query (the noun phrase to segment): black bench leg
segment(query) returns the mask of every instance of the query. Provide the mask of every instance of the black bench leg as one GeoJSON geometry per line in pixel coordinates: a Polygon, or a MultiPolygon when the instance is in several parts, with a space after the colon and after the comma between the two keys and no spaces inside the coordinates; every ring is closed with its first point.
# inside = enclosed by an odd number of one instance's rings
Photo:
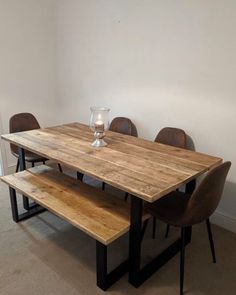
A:
{"type": "Polygon", "coordinates": [[[11,207],[13,220],[16,222],[22,221],[30,218],[34,216],[47,210],[44,208],[43,208],[37,204],[30,206],[29,210],[27,212],[20,214],[19,215],[18,208],[15,188],[9,187],[10,197],[11,207]]]}
{"type": "MultiPolygon", "coordinates": [[[[24,171],[26,168],[25,156],[25,152],[24,149],[19,147],[18,150],[19,157],[18,162],[19,160],[19,165],[20,171],[24,171]]],[[[23,208],[28,211],[35,208],[36,207],[40,206],[39,205],[35,203],[30,204],[29,202],[29,198],[25,196],[21,196],[23,197],[23,208]]]]}
{"type": "MultiPolygon", "coordinates": [[[[25,153],[24,149],[19,147],[18,149],[19,159],[19,163],[20,171],[24,171],[26,168],[25,157],[25,153]]],[[[23,196],[23,205],[24,209],[28,211],[30,208],[29,203],[29,199],[25,196],[23,196]]]]}
{"type": "Polygon", "coordinates": [[[97,281],[97,286],[103,290],[104,291],[105,291],[112,285],[121,278],[124,274],[128,272],[128,259],[122,263],[112,271],[109,273],[107,273],[107,246],[102,244],[98,241],[96,241],[96,261],[97,281]]]}

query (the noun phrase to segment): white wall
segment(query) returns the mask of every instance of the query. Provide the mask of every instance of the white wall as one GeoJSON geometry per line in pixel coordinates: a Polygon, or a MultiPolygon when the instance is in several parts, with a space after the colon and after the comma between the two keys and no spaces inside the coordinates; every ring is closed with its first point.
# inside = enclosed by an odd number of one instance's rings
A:
{"type": "Polygon", "coordinates": [[[58,91],[62,112],[63,122],[78,121],[89,122],[89,107],[93,105],[109,106],[113,116],[120,115],[130,117],[138,127],[139,135],[152,140],[159,129],[165,126],[177,126],[184,129],[193,138],[197,150],[222,157],[233,162],[224,197],[214,220],[236,232],[236,154],[235,150],[236,138],[236,51],[236,0],[181,0],[177,1],[171,0],[58,0],[58,91]]]}
{"type": "MultiPolygon", "coordinates": [[[[5,147],[2,140],[1,142],[0,140],[0,176],[3,176],[4,172],[4,167],[8,166],[6,164],[6,160],[3,156],[2,151],[3,149],[4,151],[5,147]]],[[[3,132],[2,123],[1,117],[1,113],[0,116],[0,134],[4,133],[3,132]]],[[[4,153],[5,155],[5,150],[4,153]]]]}
{"type": "MultiPolygon", "coordinates": [[[[56,27],[55,23],[56,19],[55,14],[55,0],[0,0],[0,113],[2,120],[3,133],[8,133],[8,122],[10,117],[15,113],[28,111],[34,113],[43,126],[50,125],[58,121],[58,116],[56,96],[56,62],[55,31],[56,27]]],[[[10,156],[9,149],[9,144],[4,144],[7,149],[6,158],[5,169],[15,164],[16,160],[10,156]]],[[[6,152],[3,146],[2,151],[6,152]]]]}
{"type": "MultiPolygon", "coordinates": [[[[235,32],[236,22],[236,2],[232,0],[178,0],[53,0],[0,0],[0,111],[3,133],[7,133],[9,116],[17,112],[25,111],[34,112],[42,126],[74,121],[89,122],[89,107],[93,105],[110,106],[112,117],[119,115],[130,117],[138,127],[140,136],[152,140],[159,129],[165,126],[177,126],[184,129],[193,138],[197,150],[222,157],[233,162],[224,196],[214,220],[228,228],[236,231],[236,155],[235,151],[236,137],[235,133],[236,125],[236,36],[235,32]]],[[[2,147],[3,153],[7,147],[5,169],[15,164],[15,159],[11,157],[7,144],[2,147]]]]}

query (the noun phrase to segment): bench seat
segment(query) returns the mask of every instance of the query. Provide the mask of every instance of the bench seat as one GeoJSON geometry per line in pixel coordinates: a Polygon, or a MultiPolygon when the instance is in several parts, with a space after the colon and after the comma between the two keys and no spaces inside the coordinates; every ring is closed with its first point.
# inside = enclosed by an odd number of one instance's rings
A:
{"type": "MultiPolygon", "coordinates": [[[[92,187],[64,174],[60,173],[45,165],[42,165],[14,174],[2,177],[1,180],[17,191],[28,197],[46,209],[70,223],[106,246],[124,234],[129,231],[130,223],[130,204],[96,188],[92,187]]],[[[150,218],[148,214],[145,214],[144,219],[150,218]]]]}

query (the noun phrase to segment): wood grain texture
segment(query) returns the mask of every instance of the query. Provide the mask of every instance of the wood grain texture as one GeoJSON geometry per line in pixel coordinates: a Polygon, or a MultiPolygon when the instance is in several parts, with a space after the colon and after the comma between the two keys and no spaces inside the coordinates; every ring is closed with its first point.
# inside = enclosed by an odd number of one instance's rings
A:
{"type": "Polygon", "coordinates": [[[222,159],[204,154],[191,151],[153,142],[109,131],[107,132],[106,141],[109,143],[107,147],[96,149],[91,146],[93,134],[88,126],[78,123],[72,123],[70,124],[37,130],[1,136],[3,139],[43,156],[60,163],[68,166],[85,174],[89,175],[136,196],[141,198],[149,202],[153,202],[163,196],[202,174],[211,168],[221,163],[222,159]]]}
{"type": "MultiPolygon", "coordinates": [[[[106,245],[110,243],[128,231],[130,226],[130,207],[128,203],[91,186],[85,184],[64,174],[58,172],[47,166],[43,165],[18,173],[2,177],[1,180],[21,193],[29,197],[53,213],[69,222],[95,239],[106,245]]],[[[143,218],[145,219],[151,217],[146,213],[143,218]]]]}

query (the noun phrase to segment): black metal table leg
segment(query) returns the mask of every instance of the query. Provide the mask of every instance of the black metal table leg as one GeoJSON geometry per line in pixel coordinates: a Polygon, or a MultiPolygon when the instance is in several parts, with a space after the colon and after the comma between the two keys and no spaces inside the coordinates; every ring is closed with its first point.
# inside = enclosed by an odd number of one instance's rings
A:
{"type": "MultiPolygon", "coordinates": [[[[23,148],[19,147],[18,149],[19,159],[19,163],[20,171],[24,171],[26,169],[25,156],[25,152],[23,148]]],[[[29,203],[29,199],[25,196],[23,196],[23,206],[25,210],[29,210],[30,208],[29,203]]]]}
{"type": "Polygon", "coordinates": [[[130,231],[129,252],[130,265],[129,276],[129,282],[133,285],[137,287],[139,284],[140,279],[139,278],[140,272],[141,256],[141,252],[142,230],[142,217],[143,203],[142,199],[138,198],[134,196],[131,196],[131,214],[130,216],[131,220],[130,231]]]}
{"type": "Polygon", "coordinates": [[[13,220],[16,222],[20,221],[19,220],[18,208],[17,204],[16,193],[15,189],[14,189],[10,187],[9,186],[10,197],[11,207],[13,220]]]}
{"type": "Polygon", "coordinates": [[[97,280],[97,286],[101,288],[101,289],[105,291],[107,288],[107,279],[106,281],[107,273],[107,246],[104,245],[97,241],[96,242],[96,256],[97,280]]]}
{"type": "Polygon", "coordinates": [[[153,216],[152,220],[153,218],[153,225],[152,234],[152,238],[155,239],[156,233],[156,217],[153,216]]]}
{"type": "MultiPolygon", "coordinates": [[[[151,276],[160,268],[165,264],[178,253],[181,249],[182,244],[181,243],[182,239],[180,238],[159,254],[155,257],[148,263],[142,268],[140,267],[141,263],[141,250],[142,228],[142,200],[131,195],[131,211],[130,240],[129,257],[130,261],[129,276],[129,281],[134,287],[138,287],[151,276]]],[[[186,227],[185,232],[185,247],[191,240],[191,235],[192,227],[186,227]]]]}
{"type": "Polygon", "coordinates": [[[96,259],[97,279],[97,286],[103,290],[105,291],[112,285],[121,278],[124,274],[128,272],[128,269],[129,261],[127,260],[122,263],[112,271],[109,273],[107,273],[107,246],[102,244],[98,241],[96,241],[96,259]]]}

